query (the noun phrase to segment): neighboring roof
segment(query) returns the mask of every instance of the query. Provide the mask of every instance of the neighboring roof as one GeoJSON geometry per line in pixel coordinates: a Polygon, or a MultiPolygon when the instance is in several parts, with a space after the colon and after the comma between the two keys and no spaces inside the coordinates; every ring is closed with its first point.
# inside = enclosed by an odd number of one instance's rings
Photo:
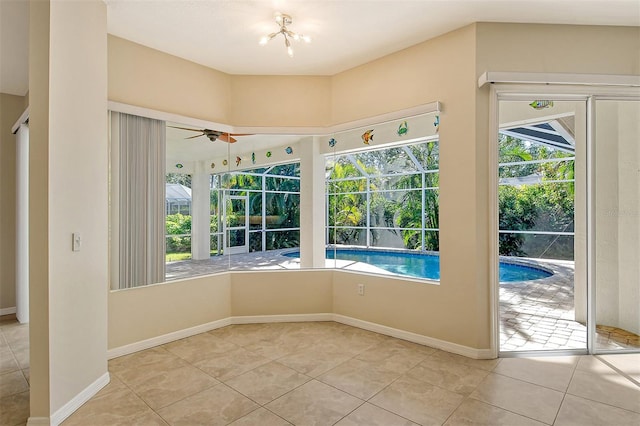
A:
{"type": "Polygon", "coordinates": [[[191,201],[191,189],[183,185],[179,184],[166,184],[166,197],[165,197],[167,201],[191,201]]]}

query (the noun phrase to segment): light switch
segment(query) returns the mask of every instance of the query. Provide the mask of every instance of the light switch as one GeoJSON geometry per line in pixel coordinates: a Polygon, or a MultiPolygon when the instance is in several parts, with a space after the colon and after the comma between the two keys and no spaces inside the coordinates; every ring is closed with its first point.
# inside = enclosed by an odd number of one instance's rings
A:
{"type": "Polygon", "coordinates": [[[72,236],[73,239],[72,248],[73,251],[80,251],[81,247],[81,237],[80,233],[73,233],[72,236]]]}

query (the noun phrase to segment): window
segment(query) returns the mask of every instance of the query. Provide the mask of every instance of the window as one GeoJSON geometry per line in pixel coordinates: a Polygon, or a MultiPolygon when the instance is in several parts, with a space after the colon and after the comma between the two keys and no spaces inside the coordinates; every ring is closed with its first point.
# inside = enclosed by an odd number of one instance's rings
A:
{"type": "MultiPolygon", "coordinates": [[[[325,136],[239,134],[234,136],[173,123],[154,123],[165,131],[145,149],[153,153],[154,167],[148,173],[136,174],[146,185],[153,176],[154,192],[159,195],[153,206],[147,206],[144,195],[135,197],[150,213],[136,221],[141,230],[147,229],[145,218],[150,215],[157,219],[157,233],[152,240],[140,239],[142,249],[158,255],[152,259],[159,272],[139,285],[240,269],[280,268],[287,269],[300,267],[301,212],[301,152],[319,152],[305,171],[314,204],[308,208],[323,211],[322,196],[326,196],[326,223],[313,214],[313,222],[301,230],[313,239],[314,249],[304,262],[311,267],[324,267],[323,259],[315,254],[326,243],[333,245],[357,245],[369,248],[403,249],[425,253],[438,251],[438,202],[439,180],[438,165],[437,116],[421,115],[396,123],[384,123],[376,127],[377,148],[361,151],[361,130],[357,129],[340,133],[342,154],[329,155],[335,144],[324,142],[325,136]],[[327,174],[323,174],[322,155],[328,155],[327,174]],[[321,235],[326,226],[326,240],[316,236],[321,235]]],[[[129,161],[134,169],[142,155],[138,155],[129,161]]],[[[136,260],[136,268],[147,270],[145,262],[136,260]]],[[[126,143],[140,139],[140,135],[133,135],[126,143]]],[[[119,123],[114,118],[113,127],[118,129],[119,123]]]]}
{"type": "Polygon", "coordinates": [[[212,254],[224,254],[223,242],[225,238],[225,228],[241,228],[246,214],[248,218],[248,242],[231,240],[241,238],[239,232],[227,232],[226,237],[228,241],[227,248],[240,246],[245,247],[246,252],[264,251],[299,247],[300,231],[300,163],[291,163],[247,170],[238,172],[226,173],[211,176],[211,228],[212,254]],[[238,210],[239,203],[231,203],[232,209],[227,208],[227,217],[218,219],[219,215],[224,213],[221,203],[226,199],[240,201],[246,196],[247,205],[238,210]]]}
{"type": "Polygon", "coordinates": [[[439,251],[438,234],[439,230],[438,207],[439,176],[438,163],[438,143],[435,139],[400,146],[331,156],[327,160],[328,173],[326,206],[327,224],[326,242],[330,245],[371,247],[433,251],[439,251]]]}
{"type": "Polygon", "coordinates": [[[166,236],[166,262],[191,259],[191,179],[189,175],[169,173],[166,178],[166,212],[165,216],[166,236]]]}

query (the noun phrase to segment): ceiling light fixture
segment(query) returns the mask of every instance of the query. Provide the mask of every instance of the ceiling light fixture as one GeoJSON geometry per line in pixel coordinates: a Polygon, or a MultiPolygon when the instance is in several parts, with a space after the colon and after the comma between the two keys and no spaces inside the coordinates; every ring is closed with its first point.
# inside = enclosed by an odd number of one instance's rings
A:
{"type": "Polygon", "coordinates": [[[278,12],[275,15],[275,21],[280,26],[280,30],[265,36],[260,39],[259,44],[263,46],[267,44],[268,42],[279,34],[283,35],[286,48],[289,56],[293,58],[293,48],[292,50],[290,39],[297,41],[302,40],[307,43],[311,43],[311,38],[307,36],[290,31],[286,26],[292,24],[292,17],[289,15],[278,12]]]}

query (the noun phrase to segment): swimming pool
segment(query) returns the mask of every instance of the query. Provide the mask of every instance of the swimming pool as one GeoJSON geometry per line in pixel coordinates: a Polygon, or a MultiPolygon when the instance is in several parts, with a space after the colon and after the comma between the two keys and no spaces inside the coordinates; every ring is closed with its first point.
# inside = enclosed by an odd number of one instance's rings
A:
{"type": "MultiPolygon", "coordinates": [[[[440,279],[439,255],[402,252],[393,252],[377,250],[327,249],[326,254],[326,259],[335,259],[337,254],[337,260],[341,260],[365,263],[399,275],[436,280],[440,279]]],[[[554,273],[536,266],[504,262],[500,262],[500,282],[511,282],[535,280],[550,277],[554,273]]],[[[300,251],[284,253],[285,257],[300,257],[300,251]]]]}

